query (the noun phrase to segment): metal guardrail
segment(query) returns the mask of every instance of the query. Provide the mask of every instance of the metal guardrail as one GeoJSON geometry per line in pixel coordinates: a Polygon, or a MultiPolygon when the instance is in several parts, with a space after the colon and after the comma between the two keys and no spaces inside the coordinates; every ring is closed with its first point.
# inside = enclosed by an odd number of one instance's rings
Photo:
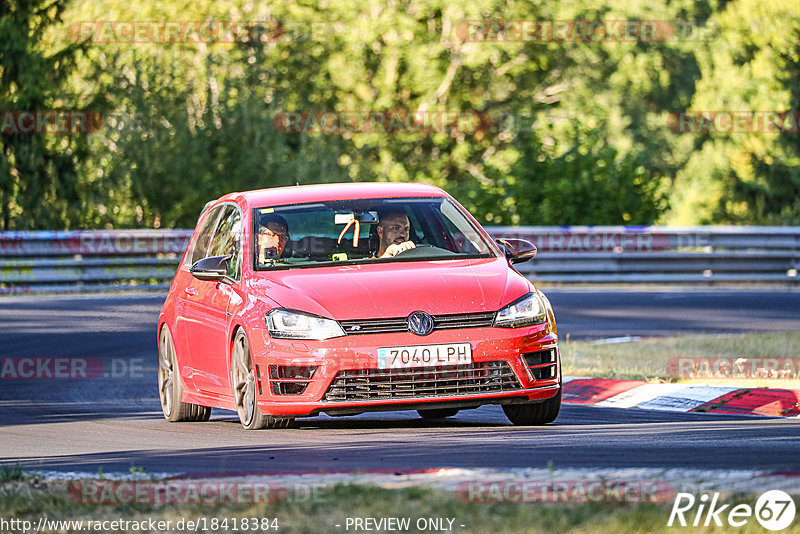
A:
{"type": "MultiPolygon", "coordinates": [[[[800,227],[742,227],[720,226],[696,227],[612,227],[608,226],[574,227],[488,227],[494,238],[523,238],[537,245],[539,253],[534,260],[518,265],[519,270],[535,281],[551,283],[774,283],[797,284],[800,280],[800,227]]],[[[167,289],[192,230],[123,230],[119,231],[0,232],[0,294],[140,289],[167,289]]]]}
{"type": "Polygon", "coordinates": [[[96,291],[139,289],[167,289],[191,235],[192,230],[120,230],[116,231],[62,231],[0,232],[0,294],[96,291]]]}
{"type": "Polygon", "coordinates": [[[795,284],[800,282],[800,227],[751,227],[729,226],[675,227],[654,226],[636,227],[613,227],[609,226],[573,227],[492,227],[489,232],[496,238],[513,237],[529,240],[538,246],[539,252],[534,260],[520,265],[519,270],[534,280],[551,283],[741,283],[762,282],[795,284]]]}

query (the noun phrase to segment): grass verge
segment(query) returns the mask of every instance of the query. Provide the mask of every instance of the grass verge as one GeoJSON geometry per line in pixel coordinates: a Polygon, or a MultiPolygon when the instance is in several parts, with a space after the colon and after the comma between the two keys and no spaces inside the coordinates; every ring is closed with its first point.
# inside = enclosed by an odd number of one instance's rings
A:
{"type": "Polygon", "coordinates": [[[0,466],[0,483],[11,482],[16,481],[20,481],[25,479],[25,474],[23,469],[20,464],[15,464],[13,465],[4,465],[0,466]]]}
{"type": "Polygon", "coordinates": [[[560,346],[564,375],[658,381],[736,385],[747,387],[774,387],[800,389],[799,370],[796,365],[800,360],[800,333],[793,332],[723,335],[694,335],[658,338],[647,338],[623,343],[599,344],[583,341],[562,340],[560,346]],[[725,359],[732,362],[739,359],[779,359],[781,367],[785,365],[784,359],[793,359],[789,372],[782,373],[785,378],[768,378],[769,372],[762,369],[752,373],[752,365],[745,364],[742,372],[733,366],[729,376],[720,375],[716,378],[671,376],[668,365],[672,358],[694,358],[702,364],[702,360],[708,361],[712,370],[718,359],[725,359]]]}
{"type": "MultiPolygon", "coordinates": [[[[470,503],[453,492],[430,488],[383,489],[369,486],[339,485],[315,493],[315,498],[301,502],[288,500],[274,504],[228,505],[164,505],[158,506],[139,504],[111,505],[89,505],[76,502],[69,495],[66,482],[29,480],[0,484],[0,517],[30,522],[37,526],[40,517],[63,521],[171,521],[172,532],[181,521],[198,521],[204,518],[208,526],[214,517],[219,521],[228,519],[228,531],[232,530],[234,518],[240,523],[244,518],[268,519],[269,529],[238,528],[234,530],[268,532],[276,529],[281,533],[342,533],[358,531],[351,525],[348,529],[348,518],[407,518],[411,527],[401,531],[409,532],[496,533],[589,533],[630,532],[645,533],[674,532],[678,527],[667,527],[672,503],[622,504],[616,503],[552,504],[470,503]],[[430,523],[431,518],[441,523],[430,523]]],[[[735,530],[739,533],[764,532],[755,519],[751,517],[746,526],[735,530]]],[[[723,502],[754,505],[756,496],[730,496],[723,502]]],[[[115,529],[111,523],[104,525],[103,532],[142,532],[128,524],[115,529]]],[[[727,532],[731,527],[704,528],[704,532],[727,532]]],[[[782,532],[800,532],[800,526],[796,524],[782,532]]],[[[60,531],[77,532],[74,526],[60,531]]],[[[50,533],[58,529],[42,529],[50,533]]]]}

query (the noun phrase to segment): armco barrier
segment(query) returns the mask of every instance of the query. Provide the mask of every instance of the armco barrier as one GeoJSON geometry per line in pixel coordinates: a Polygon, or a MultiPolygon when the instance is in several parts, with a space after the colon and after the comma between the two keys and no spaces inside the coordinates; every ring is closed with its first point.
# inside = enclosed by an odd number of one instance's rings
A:
{"type": "MultiPolygon", "coordinates": [[[[523,238],[537,245],[539,253],[534,260],[518,265],[519,270],[534,280],[550,283],[774,283],[797,284],[800,265],[800,227],[657,227],[572,226],[567,227],[488,227],[494,238],[523,238]]],[[[168,286],[191,234],[191,230],[118,230],[114,231],[70,231],[0,232],[0,294],[137,289],[164,289],[168,286]]]]}
{"type": "Polygon", "coordinates": [[[800,227],[763,227],[713,226],[691,227],[635,226],[617,227],[606,226],[572,227],[492,227],[489,232],[496,238],[522,238],[537,245],[539,252],[534,260],[519,265],[518,269],[533,280],[551,283],[753,283],[776,283],[797,284],[800,265],[800,227]]]}
{"type": "Polygon", "coordinates": [[[114,231],[66,231],[0,232],[0,293],[66,292],[135,289],[166,289],[175,273],[176,266],[191,236],[191,230],[118,230],[114,231]]]}

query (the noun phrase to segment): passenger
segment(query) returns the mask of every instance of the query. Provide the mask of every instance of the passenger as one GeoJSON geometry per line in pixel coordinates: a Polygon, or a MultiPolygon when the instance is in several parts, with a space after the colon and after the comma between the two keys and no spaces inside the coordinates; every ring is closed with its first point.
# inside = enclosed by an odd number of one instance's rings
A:
{"type": "Polygon", "coordinates": [[[280,259],[283,252],[289,239],[289,227],[287,222],[282,216],[275,214],[271,214],[261,218],[261,226],[259,230],[258,241],[258,260],[259,264],[265,264],[269,260],[274,261],[280,259]]]}
{"type": "Polygon", "coordinates": [[[382,212],[376,230],[379,240],[379,249],[377,255],[380,258],[387,258],[392,257],[401,252],[415,248],[415,244],[409,239],[410,229],[410,223],[408,217],[403,211],[397,210],[382,212]]]}

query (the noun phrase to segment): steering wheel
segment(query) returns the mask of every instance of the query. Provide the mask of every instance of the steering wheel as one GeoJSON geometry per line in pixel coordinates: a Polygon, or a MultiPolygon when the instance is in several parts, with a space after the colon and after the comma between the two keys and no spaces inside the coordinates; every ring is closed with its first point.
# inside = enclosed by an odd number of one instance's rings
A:
{"type": "Polygon", "coordinates": [[[410,249],[404,250],[394,255],[394,257],[398,257],[402,255],[407,257],[411,257],[415,255],[413,252],[421,248],[428,248],[432,245],[424,244],[415,244],[415,247],[410,249]]]}
{"type": "Polygon", "coordinates": [[[405,258],[410,258],[420,256],[420,257],[425,256],[430,259],[434,259],[438,257],[452,256],[456,254],[448,250],[444,249],[428,244],[421,243],[416,245],[415,248],[402,251],[394,256],[396,258],[401,256],[405,258]]]}

